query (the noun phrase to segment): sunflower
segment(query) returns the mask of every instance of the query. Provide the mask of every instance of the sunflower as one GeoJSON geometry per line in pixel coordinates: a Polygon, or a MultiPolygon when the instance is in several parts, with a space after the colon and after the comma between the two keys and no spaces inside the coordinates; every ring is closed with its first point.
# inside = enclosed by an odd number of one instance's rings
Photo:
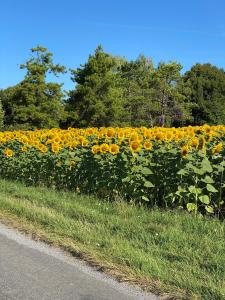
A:
{"type": "Polygon", "coordinates": [[[218,154],[222,151],[223,145],[224,144],[220,143],[216,145],[212,150],[212,154],[218,154]]]}
{"type": "Polygon", "coordinates": [[[23,144],[26,144],[28,141],[28,139],[25,135],[21,137],[20,140],[23,144]]]}
{"type": "Polygon", "coordinates": [[[198,142],[198,148],[199,150],[203,150],[205,147],[206,141],[204,136],[200,136],[198,142]]]}
{"type": "Polygon", "coordinates": [[[89,143],[88,140],[84,139],[82,142],[82,147],[87,147],[89,143]]]}
{"type": "Polygon", "coordinates": [[[39,150],[43,153],[49,152],[48,151],[48,147],[42,144],[39,146],[39,150]]]}
{"type": "Polygon", "coordinates": [[[186,145],[184,145],[181,149],[181,153],[182,157],[186,157],[187,156],[189,151],[189,147],[186,145]]]}
{"type": "Polygon", "coordinates": [[[93,154],[98,154],[100,151],[100,147],[98,145],[94,145],[93,147],[92,145],[92,150],[91,150],[93,154]]]}
{"type": "Polygon", "coordinates": [[[132,134],[131,134],[130,138],[130,142],[141,142],[143,139],[144,138],[140,135],[136,133],[132,134]]]}
{"type": "Polygon", "coordinates": [[[114,155],[118,153],[119,151],[119,146],[116,144],[111,144],[109,147],[109,152],[114,155]]]}
{"type": "Polygon", "coordinates": [[[106,137],[108,138],[112,138],[115,134],[115,129],[111,127],[109,127],[106,132],[106,137]]]}
{"type": "Polygon", "coordinates": [[[159,142],[160,141],[164,139],[164,135],[161,133],[156,133],[155,136],[155,140],[159,142]]]}
{"type": "Polygon", "coordinates": [[[147,150],[151,150],[153,146],[152,142],[148,140],[147,139],[144,143],[144,149],[147,150]]]}
{"type": "Polygon", "coordinates": [[[51,149],[53,153],[57,154],[59,152],[60,148],[58,143],[54,143],[51,145],[51,149]]]}
{"type": "Polygon", "coordinates": [[[105,143],[104,143],[100,145],[100,153],[104,154],[105,153],[109,151],[109,145],[105,143]]]}
{"type": "Polygon", "coordinates": [[[121,140],[125,138],[125,132],[123,130],[119,130],[117,134],[119,140],[120,139],[121,140]]]}
{"type": "Polygon", "coordinates": [[[27,152],[28,150],[29,149],[25,146],[23,146],[19,149],[23,152],[27,152]]]}
{"type": "Polygon", "coordinates": [[[198,148],[199,142],[199,141],[197,137],[193,137],[195,138],[192,138],[190,142],[190,146],[194,148],[198,148]]]}
{"type": "Polygon", "coordinates": [[[62,140],[61,139],[60,137],[56,135],[53,140],[54,143],[58,143],[62,140]]]}
{"type": "Polygon", "coordinates": [[[14,154],[13,150],[7,148],[7,150],[6,148],[3,152],[5,156],[10,157],[14,156],[14,154]]]}
{"type": "Polygon", "coordinates": [[[67,145],[70,149],[71,150],[75,149],[77,147],[78,143],[79,142],[73,141],[71,143],[70,141],[67,145]]]}
{"type": "Polygon", "coordinates": [[[63,142],[66,140],[66,136],[65,135],[61,135],[60,137],[60,141],[63,142]]]}
{"type": "Polygon", "coordinates": [[[134,141],[130,143],[130,150],[133,152],[139,152],[140,151],[142,147],[140,143],[136,141],[134,141]]]}
{"type": "Polygon", "coordinates": [[[93,135],[95,133],[96,129],[94,128],[88,128],[86,131],[88,135],[93,135]]]}

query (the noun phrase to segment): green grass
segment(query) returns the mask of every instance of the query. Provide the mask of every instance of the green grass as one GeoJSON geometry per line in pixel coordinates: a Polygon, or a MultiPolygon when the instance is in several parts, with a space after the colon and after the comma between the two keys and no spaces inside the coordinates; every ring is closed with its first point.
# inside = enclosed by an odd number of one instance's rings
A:
{"type": "Polygon", "coordinates": [[[57,192],[46,188],[34,187],[27,187],[21,184],[0,179],[0,221],[9,222],[13,225],[32,234],[32,235],[60,246],[79,256],[108,273],[113,275],[121,280],[126,280],[137,284],[148,290],[165,296],[169,299],[210,299],[214,300],[225,299],[225,261],[224,240],[225,226],[224,222],[214,219],[195,217],[182,211],[170,211],[155,209],[148,210],[143,207],[132,206],[119,201],[111,203],[92,197],[85,196],[69,192],[57,192]]]}

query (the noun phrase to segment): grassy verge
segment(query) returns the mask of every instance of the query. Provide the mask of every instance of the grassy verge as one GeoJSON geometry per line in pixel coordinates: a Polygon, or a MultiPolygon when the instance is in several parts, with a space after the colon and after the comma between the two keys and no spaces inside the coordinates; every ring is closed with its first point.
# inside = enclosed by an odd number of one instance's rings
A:
{"type": "Polygon", "coordinates": [[[26,187],[21,184],[0,179],[0,221],[8,222],[29,233],[36,237],[62,247],[68,250],[75,255],[81,257],[105,272],[114,275],[117,279],[129,281],[140,285],[147,290],[165,296],[169,299],[225,299],[225,283],[224,279],[225,265],[224,237],[225,229],[225,224],[219,220],[195,217],[180,211],[147,210],[143,207],[139,208],[120,202],[111,203],[102,201],[93,197],[89,197],[68,192],[57,192],[46,188],[32,187],[26,187]]]}

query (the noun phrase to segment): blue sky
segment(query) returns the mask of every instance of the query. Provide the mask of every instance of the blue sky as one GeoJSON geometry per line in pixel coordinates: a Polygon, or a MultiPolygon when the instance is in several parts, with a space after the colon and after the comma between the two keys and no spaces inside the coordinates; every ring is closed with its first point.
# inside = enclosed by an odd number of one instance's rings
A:
{"type": "MultiPolygon", "coordinates": [[[[105,51],[131,59],[136,59],[140,53],[152,58],[154,62],[175,60],[183,64],[185,71],[197,62],[203,63],[209,62],[225,69],[225,0],[190,0],[186,1],[176,0],[64,0],[2,0],[0,11],[0,89],[16,84],[23,79],[24,71],[19,69],[19,64],[24,62],[30,55],[29,49],[40,43],[54,53],[54,61],[70,68],[75,68],[86,61],[89,54],[93,52],[98,44],[102,44],[105,51]]],[[[66,74],[58,80],[63,81],[65,90],[72,89],[74,85],[70,80],[70,74],[66,74]]]]}

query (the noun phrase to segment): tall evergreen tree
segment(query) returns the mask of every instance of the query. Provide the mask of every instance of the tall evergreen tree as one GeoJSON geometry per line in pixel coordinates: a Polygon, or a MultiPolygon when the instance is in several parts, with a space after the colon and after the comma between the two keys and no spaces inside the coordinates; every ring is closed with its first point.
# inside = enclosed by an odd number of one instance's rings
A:
{"type": "Polygon", "coordinates": [[[190,104],[186,100],[185,94],[183,94],[181,88],[182,84],[182,80],[180,72],[182,68],[181,64],[174,62],[168,63],[159,63],[157,68],[154,71],[151,82],[151,85],[154,90],[154,102],[157,106],[158,117],[157,118],[156,123],[162,127],[166,126],[170,126],[174,123],[181,124],[190,118],[190,104]]]}
{"type": "Polygon", "coordinates": [[[116,58],[111,55],[104,52],[101,46],[98,46],[94,54],[89,56],[87,63],[75,70],[72,70],[72,80],[77,84],[74,90],[70,92],[70,96],[67,105],[67,111],[69,112],[68,125],[73,126],[79,126],[83,127],[88,126],[101,126],[118,125],[121,121],[124,102],[123,95],[123,90],[120,84],[120,76],[118,69],[121,63],[121,59],[116,58]]]}
{"type": "Polygon", "coordinates": [[[139,58],[134,61],[126,62],[121,66],[121,77],[123,80],[122,84],[124,88],[124,92],[126,115],[126,119],[130,126],[152,126],[154,123],[155,106],[152,100],[153,90],[150,86],[150,82],[151,78],[154,68],[152,62],[145,57],[142,54],[139,58]]]}
{"type": "Polygon", "coordinates": [[[6,112],[5,119],[5,125],[11,128],[19,128],[24,129],[41,128],[58,127],[60,119],[63,118],[64,111],[63,102],[63,94],[61,90],[61,84],[46,81],[47,74],[51,73],[56,76],[61,73],[65,72],[65,67],[57,64],[54,64],[52,58],[53,54],[49,52],[46,48],[39,46],[32,48],[32,56],[26,63],[21,65],[21,69],[26,69],[26,74],[24,80],[14,87],[9,88],[3,92],[3,106],[6,112]]]}
{"type": "Polygon", "coordinates": [[[0,98],[0,131],[3,127],[4,117],[4,114],[2,106],[1,97],[0,98]]]}
{"type": "Polygon", "coordinates": [[[185,84],[189,86],[191,90],[189,97],[190,101],[196,104],[195,108],[192,109],[192,113],[194,120],[193,125],[200,125],[205,123],[212,124],[225,124],[225,74],[224,70],[210,64],[195,64],[191,69],[184,74],[184,80],[185,84]]]}

